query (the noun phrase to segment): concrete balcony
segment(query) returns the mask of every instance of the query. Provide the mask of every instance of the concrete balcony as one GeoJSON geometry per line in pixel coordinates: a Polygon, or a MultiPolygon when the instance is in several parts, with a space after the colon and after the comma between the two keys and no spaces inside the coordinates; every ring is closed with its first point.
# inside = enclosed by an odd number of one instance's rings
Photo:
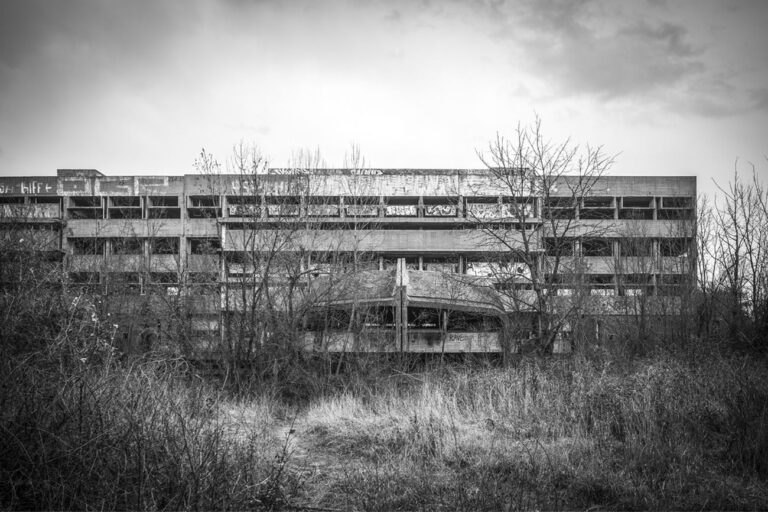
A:
{"type": "Polygon", "coordinates": [[[41,203],[37,204],[4,204],[0,205],[0,222],[28,222],[55,221],[60,220],[61,214],[60,204],[56,203],[41,203]]]}
{"type": "MultiPolygon", "coordinates": [[[[77,220],[68,220],[64,231],[67,237],[133,237],[146,238],[180,236],[184,235],[184,222],[178,219],[122,219],[102,220],[81,219],[77,220]]],[[[208,222],[209,225],[213,225],[213,232],[216,233],[215,222],[208,222]]]]}
{"type": "Polygon", "coordinates": [[[682,306],[682,298],[678,296],[654,296],[640,295],[638,296],[588,296],[552,297],[552,304],[555,308],[565,311],[570,311],[576,304],[585,314],[601,316],[607,315],[612,316],[635,316],[639,315],[652,316],[672,316],[680,314],[682,306]]]}
{"type": "MultiPolygon", "coordinates": [[[[214,238],[219,236],[218,222],[216,218],[200,218],[196,219],[186,219],[184,226],[184,236],[201,237],[214,238]]],[[[165,221],[169,223],[174,221],[165,221]]],[[[175,222],[179,222],[177,219],[175,222]]]]}
{"type": "Polygon", "coordinates": [[[22,226],[17,229],[6,229],[0,230],[0,241],[10,246],[25,250],[40,251],[56,251],[60,249],[60,235],[59,231],[53,230],[40,230],[22,226]]]}
{"type": "MultiPolygon", "coordinates": [[[[681,274],[690,272],[690,259],[684,256],[655,258],[651,257],[594,257],[577,258],[571,257],[560,257],[560,264],[559,273],[564,275],[573,273],[580,274],[654,274],[658,273],[673,274],[681,274]]],[[[549,257],[547,262],[550,266],[554,265],[554,257],[549,257]]]]}
{"type": "Polygon", "coordinates": [[[394,229],[392,230],[298,230],[294,231],[286,230],[228,230],[223,250],[229,251],[258,250],[259,245],[266,245],[264,241],[273,240],[278,237],[285,241],[282,245],[285,250],[301,248],[314,251],[349,251],[394,252],[404,254],[444,253],[498,251],[509,250],[510,246],[522,247],[522,235],[516,231],[500,231],[496,237],[482,230],[469,229],[465,230],[394,229]]]}
{"type": "Polygon", "coordinates": [[[147,265],[150,272],[179,272],[181,269],[181,261],[179,255],[158,255],[152,254],[147,259],[147,265]]]}
{"type": "Polygon", "coordinates": [[[113,255],[115,254],[106,256],[104,263],[104,267],[107,272],[139,272],[147,270],[147,259],[142,255],[113,255]]]}
{"type": "Polygon", "coordinates": [[[103,255],[68,255],[68,263],[69,271],[74,272],[100,272],[105,265],[105,260],[103,255]]]}
{"type": "Polygon", "coordinates": [[[214,273],[218,275],[220,268],[220,260],[218,254],[191,254],[187,256],[187,271],[192,272],[199,272],[214,273]]]}
{"type": "Polygon", "coordinates": [[[693,220],[634,220],[608,219],[606,220],[558,220],[554,230],[549,221],[543,221],[543,236],[547,236],[554,231],[560,236],[576,237],[583,236],[620,238],[629,237],[666,237],[675,238],[692,236],[694,225],[693,220]]]}

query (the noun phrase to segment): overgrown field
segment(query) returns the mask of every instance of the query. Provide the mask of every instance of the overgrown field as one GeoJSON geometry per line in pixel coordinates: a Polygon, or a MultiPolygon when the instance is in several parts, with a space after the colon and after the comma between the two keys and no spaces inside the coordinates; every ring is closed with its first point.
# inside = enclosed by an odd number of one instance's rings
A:
{"type": "Polygon", "coordinates": [[[178,361],[78,361],[65,365],[41,354],[2,363],[0,507],[15,509],[285,509],[299,506],[345,510],[696,509],[765,509],[768,503],[768,374],[765,359],[700,351],[658,352],[641,359],[622,362],[577,355],[566,358],[526,358],[503,368],[478,365],[453,365],[408,372],[379,367],[358,371],[350,364],[345,374],[326,379],[301,400],[288,403],[279,398],[298,385],[289,378],[253,386],[251,393],[235,395],[220,382],[205,382],[178,361]]]}

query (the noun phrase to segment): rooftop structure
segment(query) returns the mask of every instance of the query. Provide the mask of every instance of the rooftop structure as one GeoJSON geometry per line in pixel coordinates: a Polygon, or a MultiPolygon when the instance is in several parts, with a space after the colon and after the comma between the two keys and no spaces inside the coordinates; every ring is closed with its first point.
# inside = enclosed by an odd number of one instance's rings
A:
{"type": "Polygon", "coordinates": [[[295,343],[303,350],[332,351],[475,352],[517,351],[528,340],[551,335],[550,349],[567,352],[577,323],[590,318],[595,337],[611,336],[607,318],[625,318],[641,312],[660,317],[676,314],[684,288],[692,282],[691,239],[695,212],[696,178],[690,177],[602,176],[585,185],[575,177],[562,177],[545,187],[521,170],[320,169],[312,170],[274,169],[255,175],[107,176],[94,169],[59,170],[57,176],[0,178],[0,227],[5,248],[31,243],[63,268],[66,286],[101,295],[119,320],[120,338],[125,349],[170,342],[196,354],[214,354],[238,343],[261,347],[278,343],[295,343]]]}

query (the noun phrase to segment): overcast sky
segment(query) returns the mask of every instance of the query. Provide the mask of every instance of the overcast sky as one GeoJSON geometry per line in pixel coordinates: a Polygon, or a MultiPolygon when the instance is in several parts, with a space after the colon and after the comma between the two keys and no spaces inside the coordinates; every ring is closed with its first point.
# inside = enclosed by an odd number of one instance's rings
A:
{"type": "Polygon", "coordinates": [[[538,112],[548,137],[601,145],[618,155],[613,174],[699,175],[701,187],[712,178],[727,178],[737,159],[754,162],[765,176],[768,169],[768,0],[621,1],[497,0],[457,1],[251,1],[247,0],[83,1],[1,0],[0,5],[0,175],[54,174],[56,168],[96,168],[108,174],[188,173],[203,146],[223,160],[233,144],[241,140],[259,145],[274,166],[285,165],[298,148],[319,148],[328,166],[341,166],[350,143],[358,143],[370,167],[479,168],[476,152],[497,132],[510,133],[519,122],[528,123],[538,112]]]}

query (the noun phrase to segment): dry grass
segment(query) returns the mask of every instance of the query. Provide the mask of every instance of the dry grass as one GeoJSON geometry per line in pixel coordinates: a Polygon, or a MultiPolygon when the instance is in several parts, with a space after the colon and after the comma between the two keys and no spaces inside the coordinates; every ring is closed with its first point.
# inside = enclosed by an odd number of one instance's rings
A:
{"type": "Polygon", "coordinates": [[[446,367],[410,374],[378,368],[376,372],[346,374],[303,401],[300,409],[275,400],[275,386],[239,398],[190,374],[181,364],[165,361],[76,363],[62,366],[46,355],[3,361],[0,412],[4,456],[0,457],[0,507],[16,509],[285,509],[300,505],[348,510],[486,510],[614,508],[619,509],[762,509],[768,501],[768,376],[764,359],[660,353],[642,360],[621,363],[575,356],[567,359],[527,359],[508,368],[446,367]]]}
{"type": "Polygon", "coordinates": [[[233,406],[220,395],[196,379],[187,377],[179,365],[165,361],[145,361],[129,366],[117,364],[59,368],[44,365],[48,360],[30,357],[25,361],[4,362],[0,429],[4,447],[0,459],[0,507],[10,509],[124,509],[147,510],[272,508],[282,506],[292,483],[282,473],[284,459],[280,452],[280,440],[275,438],[269,405],[258,401],[239,405],[249,411],[248,422],[221,412],[233,406]]]}
{"type": "Polygon", "coordinates": [[[691,364],[665,354],[614,371],[610,364],[596,364],[582,359],[525,361],[515,368],[475,370],[466,369],[411,376],[409,386],[394,381],[372,393],[349,392],[317,400],[307,409],[304,434],[319,453],[336,455],[343,464],[316,494],[325,496],[324,505],[340,504],[360,510],[467,510],[564,509],[598,507],[629,509],[669,508],[728,509],[758,509],[768,502],[767,381],[764,364],[711,358],[691,364]]]}

